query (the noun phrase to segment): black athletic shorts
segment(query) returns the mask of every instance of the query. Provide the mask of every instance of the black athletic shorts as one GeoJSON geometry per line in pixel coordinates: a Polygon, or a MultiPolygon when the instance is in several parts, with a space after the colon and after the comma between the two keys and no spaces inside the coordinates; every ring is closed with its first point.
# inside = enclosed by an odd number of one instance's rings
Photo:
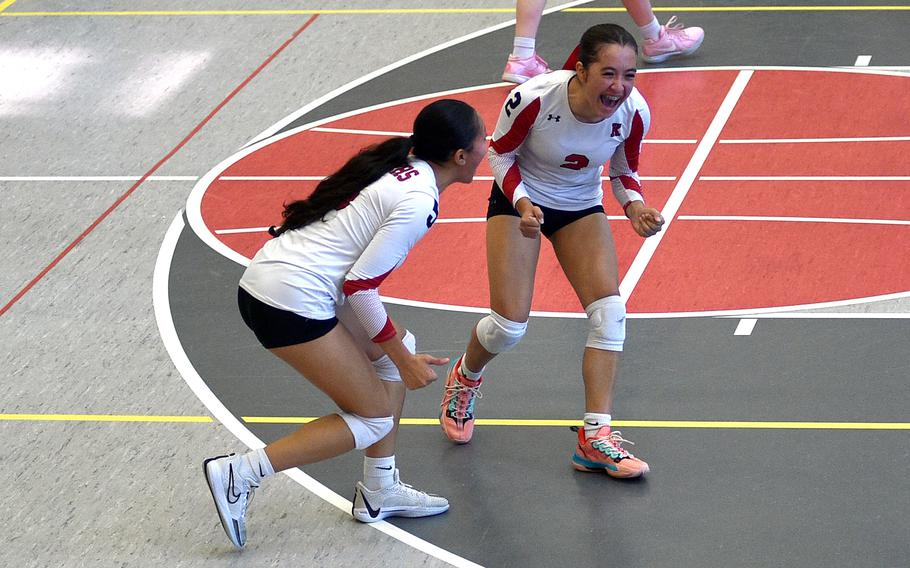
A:
{"type": "Polygon", "coordinates": [[[255,298],[242,288],[238,287],[238,303],[241,315],[245,323],[254,333],[262,345],[269,349],[289,346],[314,340],[327,334],[338,324],[336,316],[326,320],[310,319],[298,314],[270,306],[255,298]]]}
{"type": "MultiPolygon", "coordinates": [[[[602,204],[578,211],[567,211],[549,208],[544,206],[539,206],[544,215],[544,222],[541,228],[542,234],[549,239],[560,229],[577,220],[595,213],[605,214],[602,204]]],[[[520,216],[512,204],[495,181],[492,187],[486,218],[489,219],[494,216],[502,215],[520,216]]]]}

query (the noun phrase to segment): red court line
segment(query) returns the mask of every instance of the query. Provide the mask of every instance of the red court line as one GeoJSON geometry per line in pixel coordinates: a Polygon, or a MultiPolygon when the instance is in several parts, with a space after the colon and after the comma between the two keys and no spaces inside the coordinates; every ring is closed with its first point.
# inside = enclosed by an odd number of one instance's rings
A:
{"type": "Polygon", "coordinates": [[[1,317],[48,273],[88,235],[122,203],[149,177],[191,140],[209,121],[308,27],[319,16],[315,13],[275,51],[210,112],[186,137],[161,159],[132,186],[123,194],[86,229],[60,253],[34,278],[23,288],[5,305],[0,310],[1,317]]]}

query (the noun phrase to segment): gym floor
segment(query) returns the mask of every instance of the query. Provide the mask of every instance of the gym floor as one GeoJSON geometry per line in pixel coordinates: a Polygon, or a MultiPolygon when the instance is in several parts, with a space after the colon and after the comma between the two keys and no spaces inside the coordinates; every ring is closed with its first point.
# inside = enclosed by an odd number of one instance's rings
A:
{"type": "MultiPolygon", "coordinates": [[[[202,458],[276,439],[309,418],[334,411],[331,402],[258,346],[235,312],[236,282],[285,199],[307,190],[349,152],[391,132],[407,132],[415,110],[436,96],[462,97],[481,111],[490,131],[508,87],[498,83],[514,30],[512,2],[279,2],[255,8],[221,0],[192,4],[157,0],[131,4],[0,1],[0,163],[2,270],[0,437],[7,451],[0,560],[25,566],[280,565],[319,566],[548,566],[568,564],[648,566],[907,566],[910,555],[910,420],[907,416],[910,320],[910,72],[907,6],[667,2],[654,7],[661,22],[673,14],[706,30],[705,44],[695,55],[641,68],[638,84],[654,113],[641,167],[646,193],[670,221],[660,239],[640,240],[620,218],[612,221],[631,321],[614,405],[617,425],[653,470],[644,481],[622,482],[574,471],[568,463],[583,402],[579,360],[587,329],[583,315],[545,244],[531,324],[522,344],[489,366],[474,442],[455,447],[443,438],[436,421],[441,383],[409,394],[398,454],[403,481],[449,498],[453,508],[442,516],[361,525],[347,511],[361,467],[358,452],[270,479],[251,506],[247,549],[234,551],[222,531],[200,471],[202,458]]],[[[486,303],[482,218],[490,182],[488,168],[470,186],[452,186],[442,194],[440,221],[383,289],[392,316],[416,332],[419,350],[456,358],[486,303]]],[[[599,1],[550,6],[537,35],[540,53],[559,66],[586,27],[604,20],[635,28],[620,5],[599,1]]],[[[608,195],[608,215],[621,214],[608,195]]]]}

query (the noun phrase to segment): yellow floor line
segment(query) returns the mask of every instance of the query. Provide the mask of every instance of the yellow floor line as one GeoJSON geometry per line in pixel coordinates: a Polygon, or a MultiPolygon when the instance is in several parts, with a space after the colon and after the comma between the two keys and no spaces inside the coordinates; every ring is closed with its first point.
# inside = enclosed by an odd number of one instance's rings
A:
{"type": "MultiPolygon", "coordinates": [[[[809,422],[787,421],[698,421],[676,420],[614,420],[612,424],[616,427],[645,428],[716,429],[810,429],[833,430],[910,430],[910,423],[900,422],[809,422]]],[[[146,422],[159,423],[214,423],[213,419],[207,416],[145,415],[65,414],[0,414],[0,421],[146,422]]],[[[474,423],[478,426],[538,427],[564,427],[580,425],[581,420],[477,419],[474,423]]],[[[247,416],[241,417],[244,422],[252,424],[302,424],[316,420],[316,417],[285,417],[247,416]]],[[[400,421],[402,425],[438,426],[438,420],[434,418],[405,418],[400,421]]]]}
{"type": "MultiPolygon", "coordinates": [[[[652,7],[653,12],[791,12],[838,11],[910,11],[910,5],[884,5],[868,6],[858,5],[850,6],[818,5],[816,6],[723,6],[661,7],[652,7]]],[[[605,8],[592,7],[588,8],[567,8],[561,12],[577,13],[600,12],[612,12],[617,10],[613,8],[605,8]]],[[[623,7],[617,11],[626,11],[623,7]]]]}
{"type": "MultiPolygon", "coordinates": [[[[646,428],[692,428],[715,429],[826,429],[849,430],[910,430],[910,423],[888,422],[806,422],[784,421],[688,421],[666,420],[613,420],[614,427],[646,428]]],[[[548,427],[564,427],[580,425],[581,420],[476,419],[475,426],[548,427]]],[[[315,417],[241,417],[245,422],[261,424],[300,424],[312,421],[315,417]]],[[[402,418],[401,425],[438,426],[438,420],[434,418],[402,418]]]]}
{"type": "MultiPolygon", "coordinates": [[[[147,10],[113,11],[3,12],[17,0],[7,0],[0,5],[0,17],[103,16],[223,16],[246,15],[379,15],[402,14],[474,14],[497,13],[510,14],[514,13],[514,8],[399,8],[377,9],[285,9],[263,10],[147,10]]],[[[653,12],[807,12],[830,11],[850,12],[865,11],[910,11],[910,5],[835,6],[817,5],[812,6],[698,6],[654,7],[653,12]]],[[[561,11],[569,13],[616,13],[625,11],[624,7],[590,7],[588,8],[568,8],[561,11]]]]}
{"type": "Polygon", "coordinates": [[[213,418],[206,416],[160,416],[138,415],[114,415],[92,414],[0,414],[0,421],[76,421],[99,422],[149,422],[172,423],[213,423],[213,418]]]}

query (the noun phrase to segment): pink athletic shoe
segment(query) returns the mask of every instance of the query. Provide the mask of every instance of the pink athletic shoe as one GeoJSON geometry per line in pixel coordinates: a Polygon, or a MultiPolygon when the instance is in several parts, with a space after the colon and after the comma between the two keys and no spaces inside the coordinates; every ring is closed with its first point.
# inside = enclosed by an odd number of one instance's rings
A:
{"type": "Polygon", "coordinates": [[[520,58],[509,55],[501,80],[518,84],[524,83],[531,78],[541,74],[550,72],[547,62],[540,57],[535,52],[534,56],[526,58],[520,58]]]}
{"type": "Polygon", "coordinates": [[[682,55],[689,55],[698,49],[704,40],[704,29],[697,27],[684,28],[682,24],[676,23],[677,19],[674,15],[665,25],[661,26],[659,38],[655,40],[646,40],[641,49],[642,58],[649,63],[657,63],[662,62],[673,56],[682,55]]]}
{"type": "Polygon", "coordinates": [[[444,394],[440,407],[440,422],[443,432],[451,441],[461,444],[468,443],[472,438],[474,422],[474,410],[476,398],[481,398],[482,394],[479,389],[483,379],[482,376],[473,382],[459,372],[463,356],[456,361],[447,377],[444,394]]]}
{"type": "Polygon", "coordinates": [[[586,438],[584,428],[572,427],[578,431],[578,439],[575,452],[572,457],[572,465],[577,470],[587,472],[604,472],[611,477],[620,478],[636,478],[648,473],[649,467],[647,463],[637,458],[622,447],[622,443],[630,441],[624,439],[619,431],[611,431],[610,426],[603,426],[593,438],[586,438]]]}

